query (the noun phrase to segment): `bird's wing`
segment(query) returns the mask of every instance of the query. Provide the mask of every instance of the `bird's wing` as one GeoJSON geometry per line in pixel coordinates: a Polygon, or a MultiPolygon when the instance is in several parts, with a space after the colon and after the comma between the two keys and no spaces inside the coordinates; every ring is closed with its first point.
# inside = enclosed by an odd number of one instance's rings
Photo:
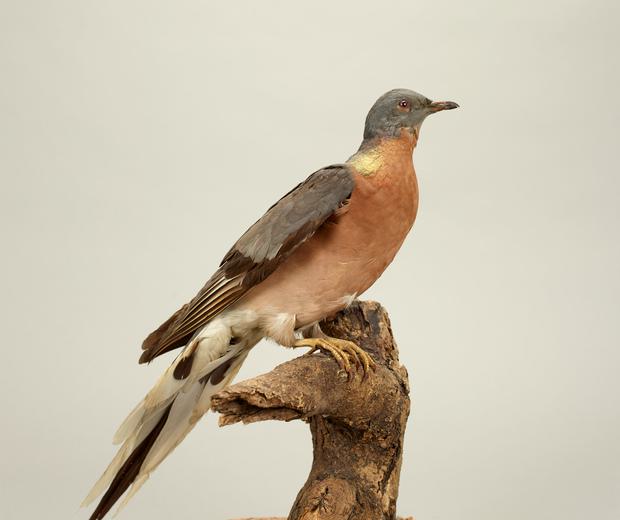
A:
{"type": "Polygon", "coordinates": [[[159,355],[186,344],[195,332],[200,329],[209,321],[240,298],[252,287],[264,280],[301,244],[308,239],[336,212],[347,203],[354,186],[353,176],[347,165],[333,165],[315,172],[271,207],[259,220],[246,231],[225,256],[218,269],[196,296],[147,337],[142,346],[143,351],[140,363],[149,362],[159,355]]]}

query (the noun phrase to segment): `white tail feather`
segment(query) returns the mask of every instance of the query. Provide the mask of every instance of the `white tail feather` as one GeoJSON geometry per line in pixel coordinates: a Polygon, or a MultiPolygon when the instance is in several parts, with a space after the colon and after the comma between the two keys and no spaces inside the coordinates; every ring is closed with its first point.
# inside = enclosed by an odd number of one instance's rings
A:
{"type": "Polygon", "coordinates": [[[99,479],[95,484],[81,505],[86,506],[99,496],[111,483],[120,468],[136,446],[144,439],[157,423],[163,414],[163,410],[158,414],[153,416],[147,421],[138,426],[125,441],[115,456],[99,479]]]}
{"type": "Polygon", "coordinates": [[[136,428],[142,419],[144,414],[144,398],[132,411],[118,428],[113,438],[113,444],[119,444],[123,443],[136,428]]]}
{"type": "Polygon", "coordinates": [[[191,389],[179,394],[174,401],[166,424],[161,432],[142,465],[139,473],[123,500],[117,509],[116,514],[123,508],[148,479],[150,475],[167,456],[171,453],[193,428],[199,420],[209,409],[211,397],[230,383],[238,371],[247,356],[247,352],[237,358],[227,371],[227,377],[218,384],[213,386],[209,381],[205,384],[198,381],[193,384],[191,389]]]}
{"type": "Polygon", "coordinates": [[[114,443],[123,443],[113,460],[89,493],[82,505],[87,505],[108,488],[132,453],[156,428],[161,428],[139,468],[138,472],[118,510],[124,506],[148,478],[151,472],[165,459],[193,428],[196,423],[209,409],[212,396],[230,383],[238,371],[251,348],[255,345],[259,338],[246,333],[236,345],[230,345],[233,333],[228,321],[222,317],[211,322],[187,345],[184,351],[163,374],[151,390],[122,423],[114,437],[114,443]],[[179,380],[174,377],[174,370],[186,352],[193,352],[192,367],[187,378],[179,380]],[[209,377],[218,367],[222,367],[220,377],[209,377]]]}

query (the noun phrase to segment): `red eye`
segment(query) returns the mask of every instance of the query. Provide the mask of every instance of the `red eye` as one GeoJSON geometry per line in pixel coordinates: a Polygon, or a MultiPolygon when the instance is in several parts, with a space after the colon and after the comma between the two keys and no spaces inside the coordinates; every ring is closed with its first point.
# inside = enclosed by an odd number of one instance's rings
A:
{"type": "Polygon", "coordinates": [[[410,107],[410,104],[408,100],[404,99],[403,99],[399,101],[399,107],[406,109],[410,107]]]}

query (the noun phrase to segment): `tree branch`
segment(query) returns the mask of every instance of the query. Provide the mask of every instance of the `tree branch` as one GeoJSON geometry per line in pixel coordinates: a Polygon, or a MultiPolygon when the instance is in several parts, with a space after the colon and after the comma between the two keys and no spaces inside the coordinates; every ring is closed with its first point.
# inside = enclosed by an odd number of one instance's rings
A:
{"type": "Polygon", "coordinates": [[[279,366],[269,373],[234,385],[215,395],[212,400],[213,409],[221,413],[220,424],[226,425],[238,422],[249,423],[266,420],[284,420],[302,419],[310,424],[314,449],[314,459],[310,475],[298,495],[289,515],[288,520],[394,520],[400,473],[403,438],[410,406],[407,370],[399,364],[397,348],[393,338],[387,313],[377,302],[355,302],[348,309],[321,323],[322,330],[329,336],[352,340],[372,355],[378,366],[363,380],[359,371],[349,382],[333,359],[321,353],[300,357],[279,366]]]}

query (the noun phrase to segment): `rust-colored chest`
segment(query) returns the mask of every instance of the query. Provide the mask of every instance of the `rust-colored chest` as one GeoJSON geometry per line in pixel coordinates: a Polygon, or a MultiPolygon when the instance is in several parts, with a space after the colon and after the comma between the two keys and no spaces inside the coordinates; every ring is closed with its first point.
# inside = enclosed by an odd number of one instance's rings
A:
{"type": "Polygon", "coordinates": [[[345,307],[352,298],[362,293],[376,281],[396,255],[414,222],[418,205],[418,188],[411,157],[412,147],[398,142],[382,149],[374,148],[371,155],[362,156],[358,153],[348,162],[355,175],[355,187],[348,205],[339,215],[324,225],[307,241],[303,244],[268,278],[249,293],[242,305],[262,312],[294,314],[299,327],[319,320],[345,307]]]}
{"type": "Polygon", "coordinates": [[[363,226],[368,238],[382,243],[388,247],[395,243],[401,244],[413,224],[417,213],[419,196],[417,181],[412,161],[411,152],[405,152],[382,156],[381,164],[371,173],[361,172],[352,164],[355,174],[355,188],[351,198],[349,210],[347,215],[356,227],[363,226]]]}

